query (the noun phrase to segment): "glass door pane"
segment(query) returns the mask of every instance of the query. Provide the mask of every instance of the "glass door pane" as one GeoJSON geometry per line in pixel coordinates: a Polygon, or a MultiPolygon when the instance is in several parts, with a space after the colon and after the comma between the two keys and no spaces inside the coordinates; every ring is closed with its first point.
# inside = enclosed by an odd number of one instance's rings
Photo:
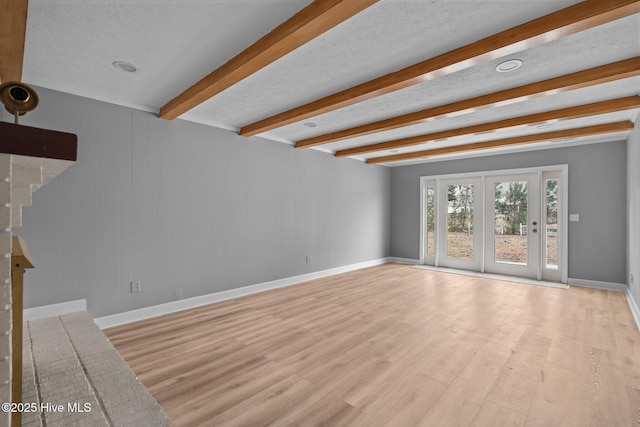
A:
{"type": "Polygon", "coordinates": [[[540,262],[540,193],[539,188],[540,176],[536,173],[524,173],[500,176],[490,176],[486,178],[485,190],[486,210],[484,259],[486,272],[532,278],[538,278],[540,262]]]}
{"type": "Polygon", "coordinates": [[[439,220],[436,225],[438,234],[437,261],[440,266],[473,270],[479,270],[481,266],[482,248],[482,223],[483,219],[482,198],[482,180],[478,177],[468,177],[466,178],[449,179],[439,181],[437,199],[441,201],[437,207],[439,220]]]}
{"type": "Polygon", "coordinates": [[[521,264],[525,266],[528,262],[528,244],[527,240],[528,208],[527,204],[528,194],[528,181],[499,181],[494,184],[494,256],[494,262],[521,264]]]}
{"type": "Polygon", "coordinates": [[[545,241],[544,245],[545,251],[545,268],[557,270],[559,265],[558,260],[558,201],[559,181],[556,177],[551,179],[545,179],[545,186],[546,196],[545,194],[546,218],[545,231],[544,235],[545,241]]]}
{"type": "Polygon", "coordinates": [[[563,223],[564,219],[563,206],[563,176],[561,171],[545,171],[542,176],[543,194],[542,200],[544,204],[542,209],[543,215],[543,223],[541,228],[542,248],[542,279],[559,282],[563,279],[563,271],[565,268],[563,265],[563,223]]]}
{"type": "Polygon", "coordinates": [[[474,240],[473,219],[474,211],[473,207],[474,197],[474,184],[455,184],[453,185],[447,185],[447,256],[451,258],[470,260],[474,259],[474,240]]]}
{"type": "Polygon", "coordinates": [[[426,206],[425,224],[426,234],[426,248],[425,254],[429,257],[435,257],[435,186],[431,185],[426,185],[426,206]]]}

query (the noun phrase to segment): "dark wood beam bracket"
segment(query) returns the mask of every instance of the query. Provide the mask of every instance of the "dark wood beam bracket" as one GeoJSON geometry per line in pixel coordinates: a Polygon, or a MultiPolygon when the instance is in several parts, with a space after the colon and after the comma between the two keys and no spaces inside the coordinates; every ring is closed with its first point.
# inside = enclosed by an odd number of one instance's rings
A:
{"type": "Polygon", "coordinates": [[[0,122],[0,153],[73,161],[77,161],[77,136],[73,134],[31,127],[4,122],[0,122]]]}

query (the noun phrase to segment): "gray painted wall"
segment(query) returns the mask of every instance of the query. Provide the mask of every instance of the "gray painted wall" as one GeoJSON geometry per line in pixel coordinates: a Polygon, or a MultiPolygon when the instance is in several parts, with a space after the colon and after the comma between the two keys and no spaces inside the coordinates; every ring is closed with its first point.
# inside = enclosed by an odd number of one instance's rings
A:
{"type": "Polygon", "coordinates": [[[568,213],[580,213],[580,222],[569,222],[569,277],[581,279],[619,283],[625,283],[626,259],[626,143],[624,141],[546,150],[431,163],[393,168],[391,174],[391,256],[415,259],[419,258],[420,209],[419,204],[420,184],[419,180],[421,176],[534,167],[561,164],[569,164],[569,192],[568,213]]]}
{"type": "Polygon", "coordinates": [[[627,144],[627,149],[628,205],[627,217],[628,221],[628,260],[627,281],[625,281],[629,286],[636,305],[640,307],[640,126],[637,122],[631,134],[627,144]],[[631,283],[630,277],[631,273],[634,277],[634,282],[631,283]]]}
{"type": "Polygon", "coordinates": [[[297,150],[287,145],[258,138],[245,139],[232,132],[180,120],[167,122],[147,113],[45,89],[38,89],[42,104],[21,123],[79,134],[78,162],[34,195],[33,206],[24,209],[23,227],[13,230],[26,240],[37,268],[26,273],[25,308],[85,298],[91,315],[102,316],[181,299],[389,256],[390,196],[390,171],[387,167],[374,166],[312,150],[297,150]],[[130,294],[130,281],[142,281],[142,293],[130,294]]]}

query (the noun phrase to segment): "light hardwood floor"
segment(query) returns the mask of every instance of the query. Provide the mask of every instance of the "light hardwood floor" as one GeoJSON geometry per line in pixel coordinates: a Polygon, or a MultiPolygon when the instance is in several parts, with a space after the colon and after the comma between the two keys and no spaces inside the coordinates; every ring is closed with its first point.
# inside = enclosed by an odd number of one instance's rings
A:
{"type": "Polygon", "coordinates": [[[262,426],[493,426],[640,426],[640,338],[623,293],[575,287],[564,290],[417,269],[396,263],[365,269],[109,329],[106,334],[177,426],[262,426]]]}

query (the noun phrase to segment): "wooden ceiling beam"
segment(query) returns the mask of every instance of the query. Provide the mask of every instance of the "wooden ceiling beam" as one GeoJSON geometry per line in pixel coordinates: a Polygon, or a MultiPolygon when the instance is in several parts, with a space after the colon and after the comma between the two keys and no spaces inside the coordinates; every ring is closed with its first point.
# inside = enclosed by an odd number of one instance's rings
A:
{"type": "Polygon", "coordinates": [[[550,121],[573,119],[627,110],[640,107],[640,95],[627,97],[566,108],[491,122],[416,136],[337,151],[335,155],[340,157],[357,155],[377,151],[400,148],[465,135],[490,132],[511,127],[541,124],[550,121]]]}
{"type": "Polygon", "coordinates": [[[161,108],[159,117],[170,120],[175,118],[279,59],[299,47],[377,2],[379,0],[315,0],[315,1],[220,67],[212,72],[161,108]]]}
{"type": "Polygon", "coordinates": [[[242,136],[251,136],[347,106],[446,75],[542,44],[640,12],[640,0],[587,0],[558,11],[445,53],[408,67],[301,106],[245,126],[239,131],[242,136]]]}
{"type": "Polygon", "coordinates": [[[22,74],[28,6],[28,0],[0,0],[0,82],[15,81],[22,81],[22,74]]]}
{"type": "Polygon", "coordinates": [[[379,157],[367,159],[366,163],[374,164],[379,163],[386,163],[410,160],[449,154],[498,148],[507,146],[525,144],[571,138],[581,137],[625,131],[629,131],[634,128],[634,124],[629,121],[618,122],[572,129],[529,135],[515,137],[497,140],[440,148],[400,154],[379,157]]]}
{"type": "Polygon", "coordinates": [[[438,118],[442,118],[467,112],[498,106],[506,102],[510,103],[604,83],[612,81],[640,75],[640,56],[629,59],[585,70],[530,84],[427,109],[379,121],[319,136],[298,141],[295,146],[299,148],[305,148],[325,144],[369,134],[417,124],[438,118]]]}

